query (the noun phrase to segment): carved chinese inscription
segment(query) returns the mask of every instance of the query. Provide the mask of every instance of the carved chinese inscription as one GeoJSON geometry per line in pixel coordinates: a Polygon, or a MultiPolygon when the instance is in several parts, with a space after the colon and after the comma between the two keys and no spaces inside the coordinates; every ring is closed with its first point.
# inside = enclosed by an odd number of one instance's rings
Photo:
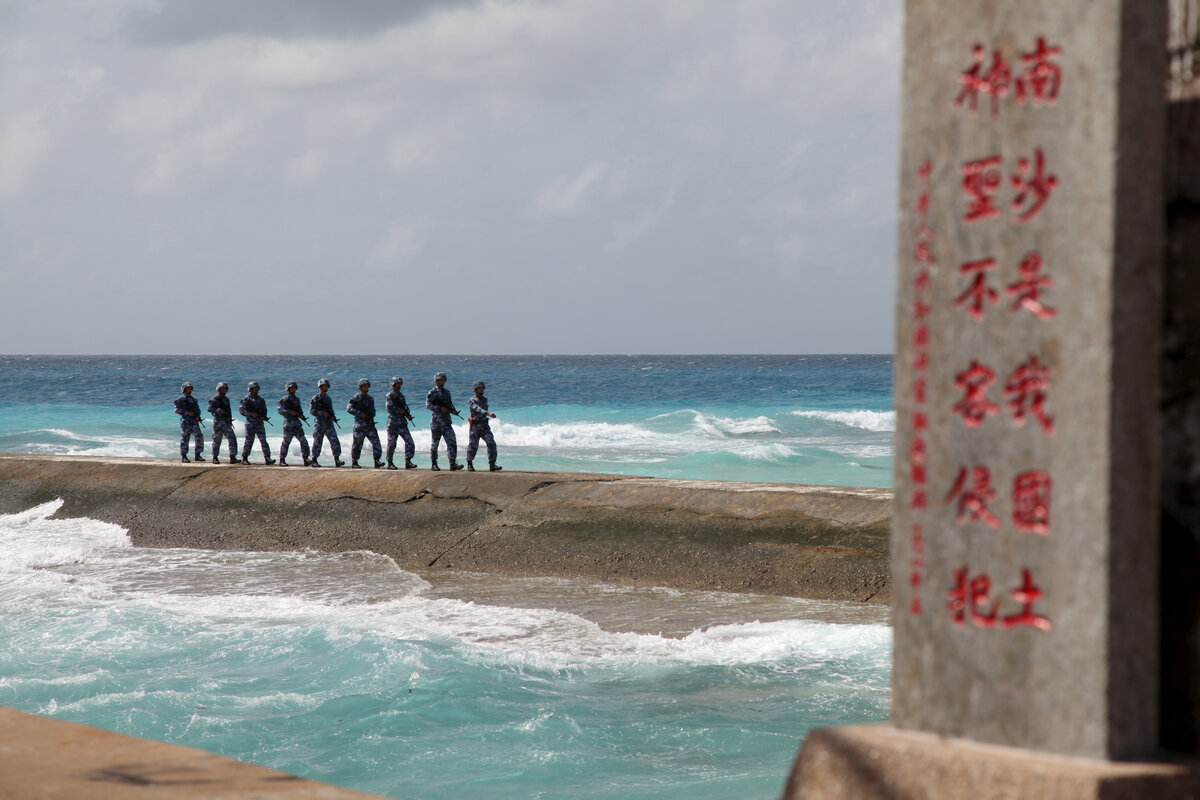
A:
{"type": "MultiPolygon", "coordinates": [[[[1013,318],[1015,324],[1037,328],[1054,320],[1058,312],[1052,303],[1055,281],[1041,252],[1034,245],[1019,260],[998,251],[971,252],[974,242],[1020,242],[1051,205],[1061,182],[1043,145],[1038,143],[1024,153],[986,152],[960,163],[958,175],[961,210],[955,212],[967,232],[1000,225],[1007,230],[1004,238],[966,238],[963,252],[966,257],[947,278],[957,282],[951,308],[984,328],[996,324],[995,313],[1013,318]]],[[[909,453],[914,479],[926,460],[925,431],[935,410],[959,421],[967,431],[1000,424],[1019,431],[1032,427],[1045,436],[1055,435],[1051,398],[1055,373],[1035,351],[1015,359],[984,350],[964,354],[964,364],[953,373],[953,402],[942,410],[919,407],[923,422],[916,432],[918,445],[909,453]]],[[[1023,469],[1007,476],[985,461],[959,464],[949,487],[921,487],[927,503],[926,489],[952,510],[954,522],[965,535],[1051,535],[1052,475],[1044,468],[1023,469]]],[[[1063,86],[1062,49],[1039,35],[1030,49],[1011,54],[978,43],[971,51],[971,65],[958,76],[959,91],[951,106],[975,118],[981,108],[997,121],[1007,101],[1015,97],[1018,107],[1050,107],[1056,104],[1063,86]]],[[[1033,568],[1023,567],[1019,578],[999,576],[1007,588],[998,592],[990,568],[963,565],[954,569],[944,606],[953,624],[999,630],[1024,627],[1043,632],[1053,629],[1051,619],[1035,609],[1047,591],[1036,583],[1033,568]]],[[[920,553],[929,545],[922,537],[920,553]]],[[[923,388],[927,376],[917,378],[923,388]]]]}

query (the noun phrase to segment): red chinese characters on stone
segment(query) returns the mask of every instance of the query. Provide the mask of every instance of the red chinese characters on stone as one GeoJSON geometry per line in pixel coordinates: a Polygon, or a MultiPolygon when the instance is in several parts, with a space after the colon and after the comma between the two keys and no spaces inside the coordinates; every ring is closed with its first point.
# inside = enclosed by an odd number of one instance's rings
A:
{"type": "Polygon", "coordinates": [[[1052,479],[1048,472],[1037,470],[1019,473],[1014,479],[1012,501],[1014,525],[1019,531],[1050,535],[1050,516],[1052,479]]]}
{"type": "Polygon", "coordinates": [[[995,259],[989,258],[965,263],[960,266],[960,272],[965,275],[975,274],[967,289],[960,296],[955,299],[954,304],[965,308],[976,321],[982,321],[985,315],[986,305],[998,303],[999,293],[987,283],[986,273],[996,268],[997,264],[995,259]]]}
{"type": "MultiPolygon", "coordinates": [[[[969,566],[953,570],[954,585],[947,593],[947,608],[955,625],[964,626],[968,623],[981,628],[996,628],[998,619],[1000,600],[991,600],[992,580],[986,572],[971,576],[969,566]]],[[[1044,597],[1044,592],[1035,584],[1031,569],[1022,568],[1022,585],[1010,591],[1009,596],[1022,607],[1019,613],[1003,617],[1000,621],[1006,630],[1025,625],[1046,633],[1053,628],[1049,618],[1035,612],[1034,605],[1044,597]]]]}
{"type": "Polygon", "coordinates": [[[977,43],[972,50],[972,65],[960,73],[957,81],[962,87],[954,102],[955,107],[965,108],[970,116],[975,117],[981,99],[990,99],[992,118],[998,118],[1002,101],[1011,94],[1014,87],[1017,101],[1020,105],[1038,105],[1051,106],[1056,103],[1062,86],[1063,72],[1058,60],[1064,54],[1061,47],[1048,45],[1044,37],[1039,36],[1032,51],[1019,53],[1019,67],[1014,77],[1014,69],[1000,50],[992,50],[990,67],[987,48],[977,43]]]}
{"type": "MultiPolygon", "coordinates": [[[[933,310],[929,297],[933,284],[931,270],[936,263],[933,245],[937,237],[928,223],[933,201],[930,185],[933,168],[932,160],[926,160],[917,171],[921,187],[915,206],[917,217],[913,258],[918,272],[913,282],[914,296],[912,312],[915,326],[912,338],[913,371],[916,376],[912,392],[912,426],[914,436],[907,455],[912,487],[910,506],[917,513],[928,509],[928,484],[926,432],[929,424],[926,409],[926,380],[930,362],[929,353],[930,331],[928,319],[933,310]]],[[[909,613],[916,615],[924,614],[924,607],[920,591],[923,584],[926,565],[922,523],[914,522],[911,541],[913,556],[910,565],[910,581],[912,592],[909,604],[909,613]]]]}
{"type": "Polygon", "coordinates": [[[1061,48],[1047,45],[1044,37],[1038,36],[1035,51],[1021,54],[1020,60],[1024,68],[1016,80],[1018,103],[1024,105],[1028,103],[1052,105],[1056,102],[1062,81],[1062,69],[1055,61],[1063,52],[1061,48]]]}
{"type": "Polygon", "coordinates": [[[1044,592],[1034,584],[1032,573],[1028,568],[1022,570],[1023,581],[1021,586],[1013,590],[1009,595],[1022,606],[1022,611],[1018,614],[1008,616],[1003,619],[1003,624],[1006,629],[1022,626],[1029,626],[1044,632],[1051,631],[1052,625],[1049,618],[1035,613],[1033,609],[1034,604],[1044,597],[1044,592]]]}
{"type": "Polygon", "coordinates": [[[955,387],[964,392],[963,397],[953,406],[953,411],[960,416],[968,427],[978,427],[990,416],[998,414],[1001,409],[986,396],[990,387],[996,378],[995,372],[989,367],[973,360],[968,368],[957,375],[955,381],[955,387]]]}
{"type": "MultiPolygon", "coordinates": [[[[1046,156],[1042,148],[1036,147],[1031,158],[1018,158],[1016,169],[1007,174],[1014,193],[1008,204],[1018,224],[1028,223],[1043,210],[1059,182],[1058,177],[1048,171],[1046,156]]],[[[965,162],[961,167],[963,195],[967,206],[962,218],[968,224],[999,217],[1002,211],[996,195],[1004,184],[1004,158],[998,154],[965,162]]]]}
{"type": "Polygon", "coordinates": [[[1041,299],[1042,290],[1054,286],[1054,279],[1042,273],[1043,259],[1038,252],[1030,252],[1019,265],[1020,279],[1006,288],[1006,293],[1016,298],[1009,310],[1015,312],[1024,309],[1045,320],[1052,319],[1057,313],[1056,309],[1045,306],[1041,299]]]}
{"type": "Polygon", "coordinates": [[[994,119],[999,116],[1001,99],[1008,95],[1012,76],[1011,67],[999,51],[993,51],[991,67],[984,71],[987,52],[983,45],[977,44],[973,50],[973,65],[961,73],[959,80],[963,87],[955,101],[955,106],[966,106],[968,113],[973,117],[977,112],[978,102],[981,96],[991,98],[991,114],[994,119]]]}
{"type": "Polygon", "coordinates": [[[945,499],[946,504],[957,501],[957,510],[956,521],[960,525],[976,521],[984,521],[990,528],[999,529],[1002,525],[1001,520],[990,511],[989,504],[996,499],[996,492],[993,487],[990,470],[986,466],[978,465],[969,469],[965,466],[961,467],[955,482],[952,488],[945,499]]]}
{"type": "Polygon", "coordinates": [[[1046,413],[1045,406],[1048,391],[1051,386],[1050,370],[1035,355],[1031,355],[1027,360],[1018,366],[1006,380],[1004,390],[1015,424],[1022,427],[1031,413],[1038,421],[1047,434],[1054,434],[1054,418],[1046,413]]]}
{"type": "Polygon", "coordinates": [[[995,200],[995,194],[1004,181],[1000,167],[1003,159],[998,155],[985,158],[967,162],[962,166],[962,186],[968,202],[968,208],[963,218],[968,222],[997,217],[1001,214],[995,200]]]}
{"type": "Polygon", "coordinates": [[[1057,176],[1046,172],[1044,153],[1040,147],[1035,149],[1034,160],[1020,158],[1017,171],[1011,175],[1011,183],[1017,191],[1011,205],[1013,211],[1018,213],[1017,222],[1022,224],[1028,222],[1039,213],[1058,184],[1057,176]]]}
{"type": "Polygon", "coordinates": [[[991,587],[991,579],[986,573],[971,578],[967,567],[954,570],[955,585],[948,593],[948,606],[955,624],[962,626],[966,624],[968,618],[973,625],[986,628],[995,627],[999,601],[994,601],[988,609],[987,605],[990,599],[991,587]]]}

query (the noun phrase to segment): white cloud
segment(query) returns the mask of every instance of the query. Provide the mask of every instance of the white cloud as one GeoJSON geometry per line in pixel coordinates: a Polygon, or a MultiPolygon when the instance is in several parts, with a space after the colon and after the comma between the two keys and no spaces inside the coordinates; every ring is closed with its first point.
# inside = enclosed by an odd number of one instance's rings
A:
{"type": "Polygon", "coordinates": [[[106,71],[100,66],[87,68],[79,67],[61,70],[62,77],[85,92],[90,91],[103,81],[106,71]]]}
{"type": "Polygon", "coordinates": [[[612,172],[606,163],[593,163],[583,168],[579,173],[572,176],[557,176],[544,185],[538,192],[532,206],[532,212],[537,216],[572,216],[582,213],[599,197],[604,193],[604,187],[612,172]]]}
{"type": "Polygon", "coordinates": [[[429,220],[424,218],[397,220],[389,228],[386,234],[373,248],[367,259],[368,265],[376,267],[399,267],[410,263],[424,248],[432,226],[429,220]]]}
{"type": "Polygon", "coordinates": [[[426,131],[414,132],[397,139],[393,144],[388,155],[387,162],[391,170],[397,173],[405,173],[421,168],[428,168],[436,163],[450,134],[446,132],[427,130],[426,131]]]}
{"type": "Polygon", "coordinates": [[[671,189],[653,203],[628,217],[618,219],[614,225],[613,235],[603,248],[609,252],[618,252],[627,248],[630,244],[648,237],[662,226],[675,206],[677,193],[675,189],[671,189]]]}
{"type": "Polygon", "coordinates": [[[134,96],[123,96],[118,98],[113,112],[112,123],[113,129],[119,133],[140,138],[150,138],[161,137],[174,131],[199,115],[203,107],[203,97],[197,90],[181,90],[177,87],[158,91],[150,91],[134,96]]]}
{"type": "Polygon", "coordinates": [[[323,175],[326,169],[327,159],[322,153],[309,149],[286,164],[284,170],[285,180],[294,185],[299,185],[313,182],[323,175]]]}
{"type": "Polygon", "coordinates": [[[11,118],[0,130],[0,196],[11,196],[20,192],[33,174],[49,145],[49,133],[46,125],[45,114],[41,109],[25,111],[11,118]]]}

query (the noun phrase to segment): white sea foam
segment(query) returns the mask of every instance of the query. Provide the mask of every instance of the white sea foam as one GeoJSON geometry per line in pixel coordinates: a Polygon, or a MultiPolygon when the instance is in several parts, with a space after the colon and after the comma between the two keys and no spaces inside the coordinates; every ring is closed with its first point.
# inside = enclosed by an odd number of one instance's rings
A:
{"type": "Polygon", "coordinates": [[[0,572],[15,574],[41,569],[50,569],[70,564],[76,564],[103,557],[110,552],[130,546],[127,532],[119,526],[85,518],[55,520],[49,518],[64,505],[63,499],[57,499],[16,514],[0,515],[0,544],[5,555],[0,561],[0,572]]]}
{"type": "Polygon", "coordinates": [[[524,426],[508,423],[492,423],[496,438],[507,446],[522,447],[565,448],[572,450],[589,450],[619,448],[642,448],[675,452],[687,449],[681,446],[680,436],[652,431],[633,424],[598,422],[584,422],[570,425],[549,423],[533,426],[524,426]]]}
{"type": "Polygon", "coordinates": [[[883,411],[885,412],[862,410],[842,412],[816,411],[793,411],[788,413],[797,416],[836,422],[850,427],[879,432],[895,431],[895,411],[883,411]]]}
{"type": "Polygon", "coordinates": [[[367,553],[240,553],[134,548],[122,527],[88,519],[49,520],[63,505],[59,499],[18,514],[0,516],[0,536],[6,587],[0,593],[0,608],[35,607],[52,598],[57,607],[95,609],[101,616],[85,619],[85,615],[60,616],[57,624],[83,626],[101,638],[104,647],[122,647],[119,631],[109,631],[108,611],[165,614],[170,620],[194,620],[208,630],[231,631],[320,628],[330,640],[381,636],[392,640],[442,642],[474,660],[556,669],[587,663],[622,665],[659,661],[730,665],[780,659],[814,660],[848,658],[886,661],[891,631],[884,625],[845,625],[797,620],[719,625],[681,637],[608,631],[578,614],[544,608],[517,608],[436,597],[421,578],[398,569],[388,558],[367,553]]]}
{"type": "Polygon", "coordinates": [[[36,441],[24,446],[26,451],[34,454],[91,456],[102,457],[161,457],[169,453],[177,452],[176,441],[168,438],[153,438],[126,436],[81,435],[66,429],[49,428],[22,433],[22,437],[31,437],[36,434],[50,434],[67,442],[36,441]]]}

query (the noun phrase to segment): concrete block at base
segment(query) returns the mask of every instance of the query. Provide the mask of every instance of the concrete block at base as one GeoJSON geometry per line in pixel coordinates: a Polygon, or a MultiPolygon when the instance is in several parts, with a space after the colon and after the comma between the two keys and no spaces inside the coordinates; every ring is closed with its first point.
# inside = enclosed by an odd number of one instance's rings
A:
{"type": "Polygon", "coordinates": [[[1057,756],[897,729],[889,725],[862,725],[812,731],[803,744],[786,787],[782,800],[1025,800],[1200,800],[1200,762],[1114,762],[1057,756]]]}

